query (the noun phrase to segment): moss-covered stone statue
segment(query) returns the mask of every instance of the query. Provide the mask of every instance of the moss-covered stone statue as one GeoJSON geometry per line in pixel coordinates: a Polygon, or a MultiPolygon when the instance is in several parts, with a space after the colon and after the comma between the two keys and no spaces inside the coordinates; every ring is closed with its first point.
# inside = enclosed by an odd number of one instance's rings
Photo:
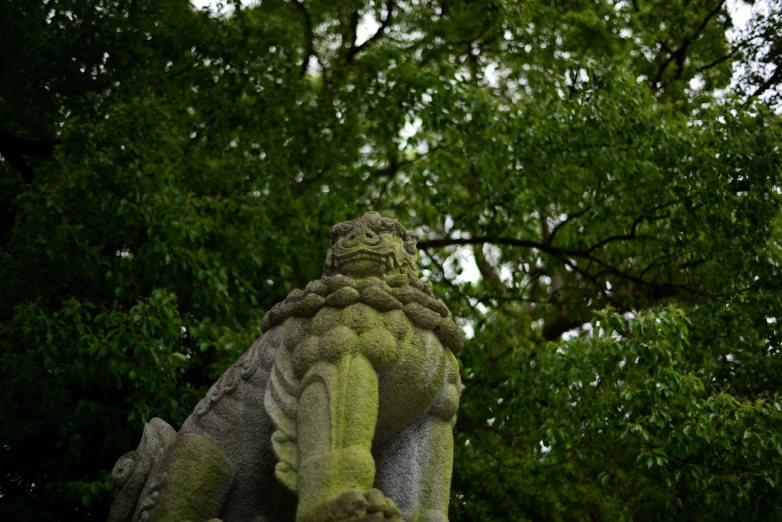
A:
{"type": "Polygon", "coordinates": [[[261,323],[263,334],[213,386],[178,432],[158,418],[146,424],[139,449],[121,457],[112,473],[117,492],[109,520],[113,522],[141,521],[310,522],[369,521],[447,522],[453,443],[452,434],[461,386],[455,354],[465,339],[443,303],[432,295],[431,285],[418,279],[416,237],[397,222],[370,211],[360,219],[334,225],[322,280],[310,282],[304,290],[295,290],[266,314],[261,323]]]}

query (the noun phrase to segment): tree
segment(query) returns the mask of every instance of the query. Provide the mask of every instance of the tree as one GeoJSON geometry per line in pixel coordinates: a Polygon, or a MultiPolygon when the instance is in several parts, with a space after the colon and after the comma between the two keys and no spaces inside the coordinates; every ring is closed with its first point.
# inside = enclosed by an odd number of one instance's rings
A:
{"type": "Polygon", "coordinates": [[[0,176],[3,211],[0,229],[0,369],[2,373],[0,511],[14,519],[105,518],[111,499],[110,466],[137,443],[143,421],[155,416],[181,423],[210,384],[259,336],[259,318],[289,291],[320,275],[330,226],[374,208],[419,231],[424,273],[472,336],[460,357],[465,387],[459,416],[451,518],[455,521],[530,520],[777,520],[781,517],[782,421],[780,338],[780,119],[778,114],[780,10],[774,1],[734,38],[726,2],[612,1],[334,2],[272,0],[249,6],[235,3],[231,16],[196,10],[187,2],[51,0],[0,3],[4,55],[0,88],[0,176]],[[476,263],[477,278],[459,277],[465,256],[476,263]]]}

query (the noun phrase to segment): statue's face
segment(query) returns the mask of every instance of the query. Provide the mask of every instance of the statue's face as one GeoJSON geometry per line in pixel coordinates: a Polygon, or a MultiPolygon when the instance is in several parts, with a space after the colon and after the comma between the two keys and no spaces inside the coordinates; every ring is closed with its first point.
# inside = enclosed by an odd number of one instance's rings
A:
{"type": "Polygon", "coordinates": [[[415,248],[415,236],[408,233],[394,220],[380,217],[377,213],[371,212],[359,219],[339,224],[332,229],[331,244],[324,272],[327,275],[341,274],[352,278],[381,277],[397,274],[410,274],[417,276],[415,248]],[[408,250],[414,250],[412,255],[408,250]]]}

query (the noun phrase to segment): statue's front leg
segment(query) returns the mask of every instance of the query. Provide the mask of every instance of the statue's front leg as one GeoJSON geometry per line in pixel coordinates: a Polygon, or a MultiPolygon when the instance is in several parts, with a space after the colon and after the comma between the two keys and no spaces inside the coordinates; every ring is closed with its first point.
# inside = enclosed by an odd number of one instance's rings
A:
{"type": "Polygon", "coordinates": [[[375,484],[384,492],[394,498],[407,522],[447,522],[453,459],[453,427],[455,423],[461,389],[457,360],[450,351],[447,356],[449,360],[445,383],[436,401],[427,413],[398,435],[375,451],[378,469],[375,484]]]}
{"type": "Polygon", "coordinates": [[[407,522],[447,522],[453,455],[453,446],[452,423],[443,419],[439,415],[430,413],[420,419],[387,445],[378,450],[378,468],[376,486],[395,499],[407,522]]]}
{"type": "Polygon", "coordinates": [[[364,356],[357,354],[346,354],[335,362],[318,362],[304,376],[297,414],[299,462],[298,483],[299,504],[297,514],[297,522],[329,522],[369,515],[368,520],[401,520],[392,502],[376,490],[372,490],[375,476],[375,464],[371,452],[378,411],[378,379],[376,371],[364,356]]]}

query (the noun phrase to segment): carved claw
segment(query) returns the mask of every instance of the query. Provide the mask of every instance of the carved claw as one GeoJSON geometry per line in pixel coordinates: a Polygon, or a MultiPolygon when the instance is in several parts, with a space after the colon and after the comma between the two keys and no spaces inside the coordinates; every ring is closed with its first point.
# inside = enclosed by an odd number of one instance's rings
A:
{"type": "Polygon", "coordinates": [[[325,502],[312,511],[312,515],[307,518],[308,522],[382,522],[386,521],[399,522],[404,522],[399,510],[391,499],[384,496],[382,492],[374,488],[362,493],[357,490],[351,490],[330,501],[325,502]]]}

